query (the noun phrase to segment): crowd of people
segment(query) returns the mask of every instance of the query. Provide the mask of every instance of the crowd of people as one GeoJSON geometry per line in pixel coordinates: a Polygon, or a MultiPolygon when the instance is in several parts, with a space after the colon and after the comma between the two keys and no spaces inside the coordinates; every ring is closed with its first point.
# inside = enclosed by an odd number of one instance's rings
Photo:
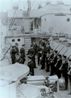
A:
{"type": "MultiPolygon", "coordinates": [[[[28,59],[28,64],[27,64],[30,70],[30,74],[33,75],[34,75],[34,70],[37,66],[36,65],[36,58],[37,56],[37,60],[38,66],[41,66],[41,70],[45,70],[45,71],[50,73],[50,75],[57,75],[59,79],[60,78],[63,77],[65,81],[65,90],[69,89],[68,88],[68,78],[70,81],[70,86],[71,84],[71,67],[68,65],[70,65],[69,62],[71,62],[71,59],[66,57],[67,56],[61,55],[60,55],[58,51],[51,49],[49,41],[47,45],[45,42],[46,41],[42,41],[39,45],[34,42],[30,47],[30,48],[27,53],[28,59]]],[[[24,64],[25,60],[25,51],[24,46],[23,44],[21,48],[19,52],[18,46],[17,43],[16,45],[12,47],[10,54],[11,54],[12,64],[16,63],[14,62],[20,62],[18,63],[24,64]]]]}

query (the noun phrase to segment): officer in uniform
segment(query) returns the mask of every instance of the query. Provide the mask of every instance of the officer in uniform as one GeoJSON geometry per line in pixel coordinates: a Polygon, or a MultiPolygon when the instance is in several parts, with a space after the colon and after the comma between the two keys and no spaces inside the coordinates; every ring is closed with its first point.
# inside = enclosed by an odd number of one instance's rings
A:
{"type": "Polygon", "coordinates": [[[62,65],[61,71],[62,73],[63,78],[64,76],[65,82],[65,90],[69,89],[68,88],[68,61],[66,57],[67,56],[63,56],[63,58],[62,62],[63,60],[62,65]]]}
{"type": "Polygon", "coordinates": [[[36,55],[38,51],[38,46],[35,41],[33,44],[33,47],[35,54],[36,55]]]}
{"type": "Polygon", "coordinates": [[[54,56],[52,60],[51,67],[51,75],[54,75],[56,70],[55,67],[56,62],[57,64],[57,51],[54,51],[54,56]]]}
{"type": "Polygon", "coordinates": [[[49,58],[49,53],[47,53],[45,62],[46,72],[49,72],[49,68],[48,63],[49,63],[48,56],[49,58]]]}
{"type": "Polygon", "coordinates": [[[28,66],[30,70],[30,75],[34,75],[34,61],[33,63],[32,59],[29,58],[28,66]]]}
{"type": "Polygon", "coordinates": [[[45,69],[45,64],[47,52],[47,48],[44,44],[44,46],[42,50],[42,54],[41,65],[41,69],[45,69]]]}
{"type": "Polygon", "coordinates": [[[18,43],[15,43],[16,54],[19,55],[19,52],[18,43]]]}
{"type": "Polygon", "coordinates": [[[34,68],[36,68],[35,55],[35,51],[32,45],[31,46],[31,47],[28,51],[27,56],[28,54],[28,58],[29,58],[33,61],[34,65],[34,68]]]}
{"type": "Polygon", "coordinates": [[[55,63],[55,68],[56,72],[55,73],[57,74],[58,78],[61,78],[61,73],[60,68],[62,64],[62,56],[60,55],[58,55],[58,60],[56,64],[55,63]]]}
{"type": "Polygon", "coordinates": [[[42,50],[39,45],[38,48],[37,54],[38,66],[40,63],[40,59],[42,55],[42,50]]]}
{"type": "Polygon", "coordinates": [[[20,50],[20,55],[19,62],[22,64],[24,64],[25,60],[25,51],[24,46],[23,44],[20,50]]]}
{"type": "Polygon", "coordinates": [[[68,74],[69,84],[70,90],[69,94],[71,95],[71,58],[69,58],[69,67],[68,74]]]}
{"type": "Polygon", "coordinates": [[[12,64],[14,64],[16,61],[16,51],[15,46],[12,46],[12,48],[10,52],[12,64]]]}
{"type": "Polygon", "coordinates": [[[19,52],[18,43],[15,43],[15,47],[14,45],[16,51],[15,55],[16,57],[16,62],[19,62],[19,52]]]}
{"type": "Polygon", "coordinates": [[[51,68],[51,60],[52,60],[54,56],[55,55],[51,52],[52,53],[48,52],[46,58],[46,72],[49,72],[51,68]]]}
{"type": "Polygon", "coordinates": [[[48,48],[48,53],[50,53],[51,47],[50,48],[50,43],[48,43],[47,50],[48,48]]]}

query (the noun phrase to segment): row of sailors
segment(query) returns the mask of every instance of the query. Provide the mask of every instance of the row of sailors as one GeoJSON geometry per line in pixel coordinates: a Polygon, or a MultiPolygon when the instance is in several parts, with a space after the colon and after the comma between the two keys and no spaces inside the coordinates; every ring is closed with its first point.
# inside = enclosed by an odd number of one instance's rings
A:
{"type": "MultiPolygon", "coordinates": [[[[65,56],[58,55],[60,54],[58,52],[51,49],[49,45],[48,46],[47,48],[45,44],[41,47],[36,44],[33,45],[31,45],[30,49],[29,49],[27,54],[29,59],[28,62],[27,66],[28,65],[30,69],[30,74],[33,75],[34,75],[34,68],[36,68],[36,62],[35,58],[37,55],[37,59],[38,65],[42,65],[41,66],[42,71],[44,68],[48,73],[49,71],[51,76],[52,75],[56,74],[58,77],[58,78],[62,78],[60,77],[63,76],[65,80],[65,89],[69,88],[68,87],[68,77],[69,75],[70,82],[71,84],[71,71],[70,73],[71,67],[69,67],[69,63],[70,61],[71,63],[70,58],[68,63],[68,58],[65,56]]],[[[13,46],[10,52],[11,56],[12,63],[13,65],[16,61],[20,63],[24,64],[25,60],[25,51],[24,46],[23,44],[21,48],[19,53],[18,44],[14,45],[16,46],[13,46]]]]}
{"type": "Polygon", "coordinates": [[[71,71],[70,73],[71,69],[70,64],[71,66],[71,64],[68,63],[71,63],[71,59],[67,58],[66,56],[62,56],[56,51],[52,50],[49,46],[47,47],[45,46],[47,45],[43,46],[43,48],[38,47],[37,49],[37,45],[35,49],[34,46],[29,49],[28,52],[28,56],[30,60],[28,63],[28,65],[30,69],[31,74],[34,75],[34,68],[36,68],[35,56],[37,55],[38,66],[39,65],[41,65],[41,68],[42,70],[45,69],[45,71],[50,72],[50,75],[57,75],[59,79],[60,78],[63,77],[65,81],[65,89],[69,88],[68,87],[68,76],[70,80],[70,84],[71,82],[71,71]],[[35,51],[36,49],[36,53],[35,51]]]}

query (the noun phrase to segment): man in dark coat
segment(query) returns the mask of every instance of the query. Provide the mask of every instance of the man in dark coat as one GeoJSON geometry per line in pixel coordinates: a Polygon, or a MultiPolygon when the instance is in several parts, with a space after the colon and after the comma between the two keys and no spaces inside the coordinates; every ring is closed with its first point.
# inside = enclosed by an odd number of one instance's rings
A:
{"type": "Polygon", "coordinates": [[[50,53],[47,53],[46,60],[46,72],[49,72],[50,68],[50,60],[49,62],[50,53]]]}
{"type": "Polygon", "coordinates": [[[70,67],[68,72],[68,76],[70,85],[68,86],[70,86],[70,90],[69,94],[71,95],[71,67],[70,67]]]}
{"type": "Polygon", "coordinates": [[[51,62],[51,73],[49,74],[54,75],[55,73],[55,69],[56,71],[55,66],[55,65],[57,62],[57,56],[55,56],[51,62]]]}
{"type": "Polygon", "coordinates": [[[19,55],[19,52],[18,43],[15,43],[16,54],[19,55]]]}
{"type": "Polygon", "coordinates": [[[35,41],[33,44],[33,47],[35,54],[36,55],[38,51],[38,46],[35,41]]]}
{"type": "Polygon", "coordinates": [[[51,75],[54,75],[56,70],[55,67],[56,62],[57,64],[57,51],[55,51],[54,54],[54,56],[51,63],[51,75]]]}
{"type": "Polygon", "coordinates": [[[29,58],[28,66],[30,70],[30,75],[34,75],[34,63],[31,58],[30,60],[29,58]]]}
{"type": "Polygon", "coordinates": [[[16,61],[16,51],[15,46],[12,46],[12,48],[10,52],[12,64],[14,64],[16,61]]]}
{"type": "Polygon", "coordinates": [[[20,50],[20,63],[24,64],[25,60],[25,51],[24,46],[23,44],[20,50]]]}
{"type": "Polygon", "coordinates": [[[35,55],[35,51],[32,45],[31,47],[28,51],[27,56],[28,54],[28,58],[29,58],[33,61],[34,65],[34,68],[36,68],[35,55]]]}
{"type": "Polygon", "coordinates": [[[71,96],[71,56],[69,59],[69,66],[68,73],[69,85],[69,89],[70,89],[69,93],[71,96]]]}
{"type": "Polygon", "coordinates": [[[40,47],[39,45],[37,51],[38,49],[37,54],[38,66],[40,63],[40,59],[42,55],[42,49],[40,47]]]}
{"type": "Polygon", "coordinates": [[[54,56],[54,53],[51,52],[50,54],[48,51],[48,56],[46,58],[46,71],[49,72],[51,68],[52,62],[51,62],[54,56]]]}
{"type": "Polygon", "coordinates": [[[55,73],[57,74],[58,78],[61,78],[61,73],[60,68],[62,65],[62,56],[60,55],[58,55],[58,60],[55,66],[56,72],[55,73]]]}
{"type": "Polygon", "coordinates": [[[66,57],[64,55],[63,59],[64,58],[61,70],[62,72],[62,74],[65,80],[65,90],[69,89],[68,88],[68,73],[67,75],[68,71],[68,62],[66,57]]]}
{"type": "Polygon", "coordinates": [[[45,45],[42,50],[42,54],[41,65],[41,69],[45,69],[45,64],[47,52],[47,47],[45,45]]]}

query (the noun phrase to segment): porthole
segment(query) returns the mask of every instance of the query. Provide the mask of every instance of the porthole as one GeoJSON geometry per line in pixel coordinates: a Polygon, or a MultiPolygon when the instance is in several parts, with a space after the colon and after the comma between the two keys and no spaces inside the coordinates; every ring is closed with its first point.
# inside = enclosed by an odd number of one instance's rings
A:
{"type": "Polygon", "coordinates": [[[20,41],[20,39],[17,39],[17,41],[20,41]]]}
{"type": "Polygon", "coordinates": [[[70,18],[67,18],[67,22],[71,21],[70,20],[70,18]]]}
{"type": "Polygon", "coordinates": [[[12,42],[15,42],[15,39],[12,39],[12,42]]]}

